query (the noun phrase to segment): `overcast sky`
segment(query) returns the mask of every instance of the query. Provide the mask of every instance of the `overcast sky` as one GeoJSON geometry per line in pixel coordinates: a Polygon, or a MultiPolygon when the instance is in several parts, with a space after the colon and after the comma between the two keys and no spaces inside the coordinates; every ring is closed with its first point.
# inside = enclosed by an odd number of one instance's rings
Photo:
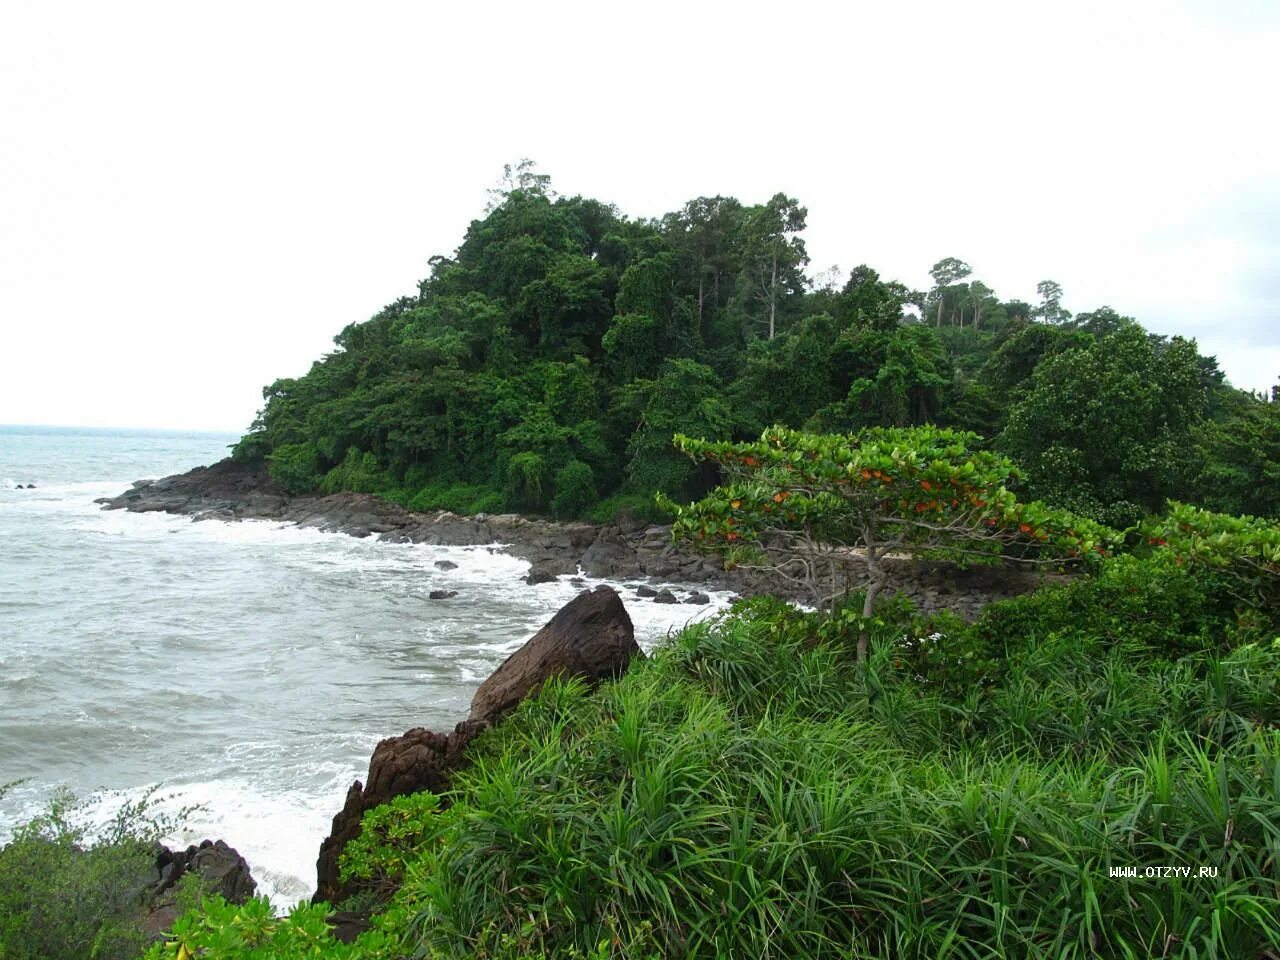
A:
{"type": "Polygon", "coordinates": [[[1038,280],[1057,280],[1073,312],[1109,305],[1159,333],[1193,335],[1236,385],[1261,390],[1280,379],[1279,3],[800,3],[282,3],[0,2],[0,422],[242,430],[255,415],[264,383],[305,372],[343,326],[414,290],[432,254],[451,254],[507,162],[533,157],[560,193],[594,195],[633,216],[659,215],[698,195],[724,194],[759,203],[781,189],[808,206],[812,271],[868,263],[886,277],[924,288],[932,262],[957,255],[1003,298],[1034,300],[1038,280]]]}

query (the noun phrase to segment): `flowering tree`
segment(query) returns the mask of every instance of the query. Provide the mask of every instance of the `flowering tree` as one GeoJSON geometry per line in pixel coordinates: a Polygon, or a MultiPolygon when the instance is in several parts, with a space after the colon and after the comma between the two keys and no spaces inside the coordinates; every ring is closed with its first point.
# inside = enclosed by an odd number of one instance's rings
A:
{"type": "MultiPolygon", "coordinates": [[[[1005,486],[1017,476],[1011,460],[976,448],[977,435],[932,427],[868,429],[852,435],[814,435],[774,426],[751,443],[714,442],[677,435],[675,445],[695,460],[718,463],[727,481],[698,502],[685,506],[666,504],[676,512],[672,536],[724,556],[726,566],[765,567],[807,583],[819,605],[831,602],[841,591],[836,570],[860,561],[866,572],[863,617],[868,618],[888,575],[883,560],[896,556],[941,559],[961,564],[1012,561],[1024,563],[1064,562],[1090,555],[1106,555],[1116,534],[1105,527],[1038,503],[1019,503],[1005,486]]],[[[858,660],[866,658],[866,632],[858,642],[858,660]]]]}

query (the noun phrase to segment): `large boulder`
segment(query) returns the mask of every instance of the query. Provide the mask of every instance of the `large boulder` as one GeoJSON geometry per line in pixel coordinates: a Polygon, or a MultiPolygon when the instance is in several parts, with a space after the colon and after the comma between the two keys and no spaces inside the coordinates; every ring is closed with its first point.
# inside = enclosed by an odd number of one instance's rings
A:
{"type": "Polygon", "coordinates": [[[428,790],[441,795],[450,788],[452,773],[465,764],[464,750],[473,738],[505,714],[552,675],[580,676],[592,683],[621,675],[633,657],[642,655],[636,643],[632,623],[616,592],[604,586],[582,594],[561,609],[540,631],[506,661],[478,689],[472,702],[470,717],[447,735],[420,728],[379,742],[372,755],[367,782],[356,781],[349,790],[342,810],[333,818],[330,836],[323,841],[317,863],[317,890],[313,901],[335,903],[356,891],[338,881],[338,860],[345,845],[360,834],[362,818],[367,811],[402,795],[428,790]]]}
{"type": "Polygon", "coordinates": [[[504,662],[478,689],[472,699],[470,717],[472,721],[492,722],[515,706],[551,676],[561,675],[582,677],[592,683],[617,677],[625,670],[631,659],[642,654],[634,638],[633,625],[617,593],[606,585],[591,591],[582,593],[558,612],[538,633],[504,662]]]}

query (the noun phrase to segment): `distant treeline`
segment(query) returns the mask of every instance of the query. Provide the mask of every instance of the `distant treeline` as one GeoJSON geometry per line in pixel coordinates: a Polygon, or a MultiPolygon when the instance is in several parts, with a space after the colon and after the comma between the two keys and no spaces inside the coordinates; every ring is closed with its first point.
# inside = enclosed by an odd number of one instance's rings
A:
{"type": "Polygon", "coordinates": [[[1002,300],[955,257],[934,264],[932,289],[918,292],[860,265],[845,278],[817,281],[806,275],[805,208],[784,194],[754,206],[727,197],[701,197],[656,220],[633,220],[601,201],[555,195],[527,161],[512,169],[484,219],[473,222],[453,257],[434,257],[416,296],[402,298],[335,337],[337,347],[301,378],[278,380],[264,390],[265,407],[234,453],[240,460],[267,460],[272,474],[292,491],[372,491],[413,506],[472,512],[505,510],[607,519],[619,510],[652,511],[655,491],[684,499],[704,493],[717,480],[671,448],[674,433],[722,439],[750,439],[772,424],[833,433],[871,426],[941,425],[975,431],[1024,467],[1022,495],[1051,501],[1107,523],[1124,526],[1176,498],[1225,512],[1275,516],[1280,505],[1280,402],[1230,387],[1214,358],[1200,355],[1193,341],[1157,336],[1105,306],[1073,316],[1062,307],[1063,289],[1052,280],[1038,284],[1039,304],[1002,300]]]}

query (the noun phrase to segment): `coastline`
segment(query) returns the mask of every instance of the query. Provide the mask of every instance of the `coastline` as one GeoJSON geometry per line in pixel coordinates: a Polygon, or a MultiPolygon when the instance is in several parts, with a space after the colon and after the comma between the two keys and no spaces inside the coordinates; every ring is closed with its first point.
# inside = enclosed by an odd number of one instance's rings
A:
{"type": "MultiPolygon", "coordinates": [[[[396,543],[494,547],[531,564],[526,583],[535,584],[563,576],[583,575],[600,579],[692,582],[748,596],[771,594],[802,603],[811,601],[803,587],[781,576],[758,570],[725,570],[717,558],[697,554],[672,543],[669,525],[563,522],[513,514],[464,516],[441,510],[420,514],[371,494],[345,492],[326,495],[290,495],[268,476],[264,465],[246,465],[227,458],[209,466],[154,480],[139,481],[118,496],[96,500],[104,509],[184,515],[196,521],[258,519],[396,543]]],[[[987,603],[1031,592],[1053,575],[1001,567],[956,568],[946,564],[893,561],[884,595],[906,594],[924,615],[946,610],[972,620],[987,603]]]]}

